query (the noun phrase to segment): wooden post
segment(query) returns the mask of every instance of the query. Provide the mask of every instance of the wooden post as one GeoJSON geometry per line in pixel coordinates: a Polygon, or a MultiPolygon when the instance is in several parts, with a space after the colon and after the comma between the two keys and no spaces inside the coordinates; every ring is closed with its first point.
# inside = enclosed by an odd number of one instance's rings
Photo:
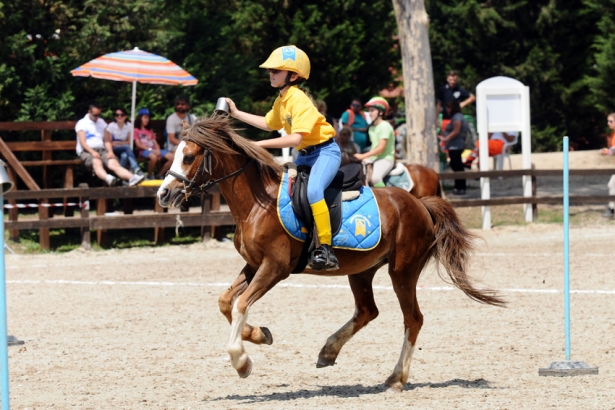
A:
{"type": "MultiPolygon", "coordinates": [[[[532,174],[531,178],[532,190],[532,199],[535,200],[537,196],[537,180],[536,175],[532,174]]],[[[532,209],[533,217],[534,221],[536,219],[538,214],[537,204],[535,201],[532,205],[532,209]]],[[[531,166],[532,171],[536,170],[535,164],[532,163],[531,166]]]]}
{"type": "MultiPolygon", "coordinates": [[[[73,188],[74,184],[74,176],[73,165],[67,165],[65,169],[64,184],[64,188],[67,189],[73,188]]],[[[71,217],[74,215],[74,211],[68,206],[64,205],[64,217],[71,217]]],[[[65,197],[64,200],[64,204],[68,203],[69,198],[65,197]]]]}
{"type": "MultiPolygon", "coordinates": [[[[43,165],[43,181],[44,189],[49,189],[51,186],[51,175],[49,167],[47,165],[43,165]]],[[[51,141],[51,130],[41,130],[41,141],[51,141]]],[[[42,153],[42,160],[52,160],[52,152],[45,149],[42,153]]]]}
{"type": "MultiPolygon", "coordinates": [[[[97,241],[98,245],[102,247],[107,244],[107,230],[98,228],[97,231],[97,241]]],[[[104,216],[107,210],[107,200],[102,198],[97,200],[97,216],[104,216]]]]}
{"type": "MultiPolygon", "coordinates": [[[[161,245],[164,241],[164,227],[155,227],[154,230],[154,241],[155,245],[161,245]]],[[[167,211],[167,208],[163,208],[159,203],[157,197],[153,200],[155,201],[154,212],[157,213],[163,213],[167,211]]]]}
{"type": "Polygon", "coordinates": [[[203,242],[207,242],[212,236],[212,227],[206,224],[205,217],[210,213],[212,201],[212,194],[202,194],[201,199],[201,212],[203,219],[201,226],[201,236],[203,242]]]}
{"type": "MultiPolygon", "coordinates": [[[[8,203],[14,207],[10,208],[8,213],[10,221],[18,221],[18,215],[17,200],[9,200],[8,203]]],[[[14,190],[17,190],[17,181],[15,173],[13,169],[9,167],[7,167],[8,174],[10,179],[14,185],[14,190]]],[[[9,230],[9,240],[16,242],[19,242],[19,230],[11,229],[13,230],[9,230]]]]}
{"type": "MultiPolygon", "coordinates": [[[[89,225],[81,228],[81,239],[82,237],[81,246],[86,250],[91,250],[91,238],[90,229],[89,225]]],[[[89,196],[83,196],[79,198],[79,203],[82,204],[80,211],[81,217],[83,219],[89,219],[89,213],[90,209],[89,202],[89,196]]],[[[89,184],[83,183],[79,184],[79,188],[87,189],[89,184]]]]}
{"type": "MultiPolygon", "coordinates": [[[[39,242],[41,249],[46,250],[50,250],[50,239],[49,234],[50,228],[39,228],[39,242]]],[[[41,199],[39,202],[39,208],[38,206],[39,214],[39,220],[45,220],[49,219],[49,208],[43,205],[49,203],[48,199],[41,199]]]]}
{"type": "Polygon", "coordinates": [[[40,188],[32,178],[30,174],[27,172],[23,166],[8,147],[1,137],[0,140],[0,152],[4,157],[5,160],[16,173],[24,182],[30,190],[40,190],[40,188]]]}

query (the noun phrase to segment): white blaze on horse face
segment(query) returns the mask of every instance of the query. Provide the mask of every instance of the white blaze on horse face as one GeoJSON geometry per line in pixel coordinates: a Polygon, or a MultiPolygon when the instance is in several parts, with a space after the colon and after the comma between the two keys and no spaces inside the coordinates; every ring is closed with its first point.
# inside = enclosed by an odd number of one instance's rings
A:
{"type": "MultiPolygon", "coordinates": [[[[184,177],[186,177],[182,168],[184,154],[183,156],[183,150],[186,145],[185,141],[181,141],[177,148],[175,152],[174,159],[170,170],[184,177]]],[[[160,192],[166,189],[173,181],[177,181],[177,179],[171,175],[167,175],[165,178],[158,191],[158,195],[160,196],[160,192]]]]}

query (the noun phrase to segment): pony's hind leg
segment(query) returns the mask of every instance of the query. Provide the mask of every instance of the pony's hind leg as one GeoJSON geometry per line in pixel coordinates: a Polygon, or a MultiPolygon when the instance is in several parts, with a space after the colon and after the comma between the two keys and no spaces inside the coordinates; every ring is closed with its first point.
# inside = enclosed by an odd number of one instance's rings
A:
{"type": "MultiPolygon", "coordinates": [[[[253,269],[247,264],[237,278],[229,288],[223,292],[219,299],[219,307],[222,314],[226,317],[230,324],[232,324],[232,315],[233,303],[237,297],[243,293],[247,288],[254,274],[253,269]]],[[[241,339],[255,344],[262,344],[271,345],[274,341],[271,333],[267,327],[255,327],[245,323],[241,332],[241,339]]]]}
{"type": "Polygon", "coordinates": [[[372,280],[378,268],[376,267],[358,274],[348,276],[349,281],[355,300],[355,312],[351,320],[342,326],[339,330],[329,337],[320,352],[317,363],[318,368],[334,365],[337,357],[341,349],[348,340],[362,328],[378,316],[378,311],[373,297],[372,280]]]}
{"type": "MultiPolygon", "coordinates": [[[[390,274],[392,279],[393,287],[401,307],[404,319],[404,339],[400,356],[396,365],[392,373],[385,382],[389,392],[401,392],[409,376],[411,361],[418,335],[423,323],[423,316],[419,308],[418,301],[416,297],[416,286],[421,269],[416,270],[416,264],[414,269],[409,269],[405,271],[397,271],[390,267],[390,274]]],[[[424,263],[420,264],[421,268],[424,263]]]]}

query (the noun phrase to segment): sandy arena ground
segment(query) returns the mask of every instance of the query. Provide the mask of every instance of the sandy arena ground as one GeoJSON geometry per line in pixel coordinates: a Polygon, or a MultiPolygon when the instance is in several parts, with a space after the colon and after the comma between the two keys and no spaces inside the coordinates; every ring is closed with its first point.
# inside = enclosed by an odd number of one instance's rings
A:
{"type": "Polygon", "coordinates": [[[230,327],[218,310],[216,298],[242,267],[242,260],[230,244],[214,242],[184,246],[97,252],[74,251],[65,255],[7,255],[9,333],[25,341],[25,346],[10,347],[11,404],[14,409],[54,408],[107,409],[165,408],[172,409],[268,409],[307,408],[330,409],[350,408],[388,409],[407,408],[430,409],[615,409],[615,284],[612,253],[615,222],[600,225],[571,228],[572,358],[600,368],[600,375],[569,378],[538,377],[539,368],[564,359],[562,229],[557,224],[503,227],[485,233],[472,267],[476,276],[505,294],[510,306],[505,309],[480,305],[441,281],[431,266],[420,279],[419,302],[425,317],[406,390],[401,395],[384,394],[382,385],[397,361],[403,338],[402,318],[386,270],[379,272],[375,281],[380,316],[345,345],[334,367],[318,369],[314,366],[321,346],[353,314],[353,300],[345,278],[323,278],[296,274],[275,288],[251,309],[249,323],[268,326],[275,337],[273,346],[245,345],[254,362],[253,374],[240,380],[231,366],[225,349],[230,327]]]}

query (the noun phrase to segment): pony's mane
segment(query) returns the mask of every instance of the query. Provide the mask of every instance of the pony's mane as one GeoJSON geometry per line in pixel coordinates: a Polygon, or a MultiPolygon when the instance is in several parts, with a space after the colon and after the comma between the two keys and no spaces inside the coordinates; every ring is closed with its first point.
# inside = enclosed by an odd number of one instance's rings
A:
{"type": "Polygon", "coordinates": [[[269,152],[238,134],[238,129],[233,126],[231,117],[224,115],[219,115],[215,113],[210,116],[206,116],[198,119],[192,126],[186,126],[181,133],[181,138],[191,141],[206,149],[210,150],[217,160],[225,156],[240,155],[244,155],[255,160],[260,175],[268,182],[279,182],[280,175],[283,170],[282,166],[277,164],[269,152]]]}

